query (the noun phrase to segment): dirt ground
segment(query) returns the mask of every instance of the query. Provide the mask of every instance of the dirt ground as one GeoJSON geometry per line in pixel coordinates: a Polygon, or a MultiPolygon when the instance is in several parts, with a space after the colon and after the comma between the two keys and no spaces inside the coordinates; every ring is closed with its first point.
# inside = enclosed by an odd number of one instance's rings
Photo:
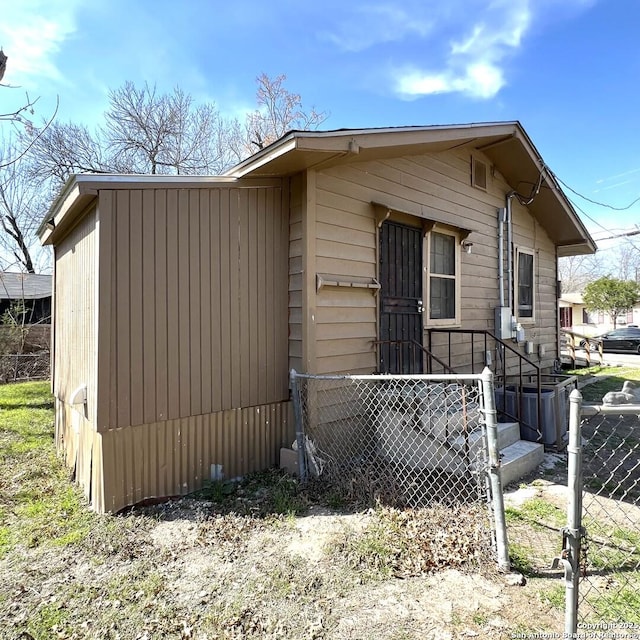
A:
{"type": "MultiPolygon", "coordinates": [[[[73,490],[50,446],[49,415],[43,408],[41,455],[27,449],[23,467],[7,463],[0,481],[0,543],[0,640],[107,640],[284,638],[294,640],[378,640],[552,637],[564,628],[564,580],[560,570],[550,570],[551,560],[559,553],[566,500],[566,455],[548,455],[535,476],[506,491],[508,533],[513,565],[527,575],[523,585],[498,572],[488,543],[488,518],[472,508],[399,510],[363,507],[339,500],[337,495],[300,491],[295,482],[278,474],[266,475],[246,485],[221,484],[200,495],[137,508],[116,516],[96,516],[88,511],[78,491],[73,490]],[[19,540],[11,532],[21,523],[19,540]]],[[[594,491],[607,483],[598,482],[606,460],[622,471],[637,475],[637,466],[626,468],[631,444],[638,422],[633,420],[623,433],[606,429],[607,439],[585,464],[586,477],[594,491]]],[[[640,506],[635,495],[619,507],[599,498],[594,504],[591,517],[618,524],[618,538],[628,546],[636,543],[640,506]]],[[[32,425],[25,437],[10,439],[8,430],[0,448],[31,442],[32,425]]],[[[611,588],[611,576],[599,576],[601,593],[606,595],[611,588]]],[[[593,544],[590,553],[593,561],[604,553],[593,544]]],[[[638,592],[628,591],[630,606],[634,608],[638,592]]]]}
{"type": "Polygon", "coordinates": [[[510,586],[491,564],[475,568],[464,563],[467,541],[456,545],[442,537],[443,554],[434,569],[419,564],[399,572],[397,559],[412,552],[401,540],[401,521],[388,512],[383,518],[377,510],[346,512],[312,504],[302,516],[255,517],[221,512],[208,500],[184,499],[114,517],[108,515],[82,544],[16,550],[0,562],[0,637],[9,639],[152,638],[196,638],[389,639],[511,638],[517,633],[562,630],[563,613],[544,597],[545,590],[559,582],[556,578],[530,578],[525,586],[510,586]],[[447,549],[451,556],[453,568],[447,568],[447,549]]]}

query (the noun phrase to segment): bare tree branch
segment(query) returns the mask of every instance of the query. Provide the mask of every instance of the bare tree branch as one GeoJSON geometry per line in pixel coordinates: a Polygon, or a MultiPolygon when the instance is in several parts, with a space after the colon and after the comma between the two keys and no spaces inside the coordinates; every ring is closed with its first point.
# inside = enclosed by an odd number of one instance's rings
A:
{"type": "MultiPolygon", "coordinates": [[[[45,124],[39,131],[35,137],[32,135],[30,140],[26,144],[25,148],[19,153],[19,155],[11,159],[0,165],[0,169],[4,169],[11,164],[20,160],[29,153],[29,152],[37,142],[39,138],[43,135],[53,122],[57,114],[59,107],[59,96],[56,99],[56,106],[53,114],[45,124]]],[[[27,120],[26,125],[29,131],[33,132],[32,122],[28,121],[27,120]]]]}
{"type": "Polygon", "coordinates": [[[45,266],[36,262],[36,256],[41,260],[47,261],[49,254],[41,249],[36,233],[38,225],[46,210],[45,198],[47,194],[29,177],[29,168],[26,158],[5,166],[0,173],[0,230],[0,248],[5,256],[11,254],[15,257],[17,267],[22,271],[36,273],[38,267],[45,266]]]}
{"type": "Polygon", "coordinates": [[[284,87],[285,75],[270,78],[263,73],[256,79],[258,86],[256,97],[258,109],[248,115],[246,120],[245,152],[248,155],[270,144],[291,130],[308,130],[317,129],[330,115],[326,112],[317,112],[314,107],[309,111],[304,111],[300,95],[290,92],[284,87]]]}
{"type": "Polygon", "coordinates": [[[213,103],[195,104],[193,98],[177,87],[170,93],[162,94],[153,86],[146,84],[139,88],[130,81],[110,93],[104,124],[91,133],[84,125],[55,123],[39,134],[32,146],[32,176],[41,180],[51,180],[55,183],[64,182],[71,173],[119,173],[207,175],[220,174],[255,151],[259,147],[269,144],[293,128],[306,129],[315,128],[327,118],[327,113],[303,110],[300,96],[284,88],[285,75],[272,79],[263,74],[257,78],[257,110],[249,114],[243,126],[237,119],[224,119],[213,103]]]}

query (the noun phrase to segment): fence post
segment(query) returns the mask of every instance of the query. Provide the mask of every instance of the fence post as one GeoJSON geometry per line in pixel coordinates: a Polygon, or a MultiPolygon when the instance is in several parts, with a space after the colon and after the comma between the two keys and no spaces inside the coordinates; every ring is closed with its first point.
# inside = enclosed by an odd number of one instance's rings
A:
{"type": "Polygon", "coordinates": [[[305,451],[304,432],[302,402],[302,398],[298,380],[300,378],[294,368],[290,370],[290,384],[292,395],[296,433],[296,440],[298,456],[298,468],[300,480],[307,481],[307,471],[305,451]]]}
{"type": "Polygon", "coordinates": [[[578,586],[579,580],[581,534],[582,530],[582,450],[581,415],[582,395],[578,389],[574,389],[570,394],[569,441],[567,449],[568,455],[568,475],[567,528],[565,532],[566,541],[563,553],[565,572],[566,599],[565,610],[565,635],[577,633],[578,586]]]}
{"type": "Polygon", "coordinates": [[[486,428],[489,463],[489,477],[495,529],[498,565],[499,569],[509,572],[510,566],[504,504],[500,472],[500,462],[498,442],[497,416],[494,389],[494,375],[486,366],[481,375],[483,391],[485,424],[486,428]]]}

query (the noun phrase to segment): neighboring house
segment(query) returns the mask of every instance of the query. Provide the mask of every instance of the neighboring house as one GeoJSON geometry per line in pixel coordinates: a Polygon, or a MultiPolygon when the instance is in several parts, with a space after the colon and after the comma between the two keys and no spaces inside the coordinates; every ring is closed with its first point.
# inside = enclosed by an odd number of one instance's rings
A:
{"type": "Polygon", "coordinates": [[[10,309],[20,309],[21,314],[24,314],[24,324],[49,324],[51,317],[52,283],[52,275],[22,273],[0,272],[0,319],[10,309]]]}
{"type": "MultiPolygon", "coordinates": [[[[559,355],[557,256],[593,253],[596,246],[519,122],[488,124],[289,133],[220,177],[83,175],[70,178],[39,231],[42,241],[55,247],[55,277],[53,390],[56,400],[56,438],[97,511],[113,511],[146,498],[188,493],[211,478],[239,476],[277,463],[279,450],[295,439],[288,387],[288,369],[311,373],[368,373],[384,370],[422,371],[424,360],[400,366],[389,355],[388,345],[414,341],[436,351],[444,336],[433,331],[458,328],[495,332],[512,341],[512,317],[523,328],[526,342],[512,345],[522,351],[531,343],[541,368],[551,371],[559,355]]],[[[452,367],[469,369],[469,349],[449,347],[452,367]]]]}
{"type": "Polygon", "coordinates": [[[585,335],[593,335],[597,330],[598,314],[593,314],[588,312],[584,303],[581,293],[574,292],[562,293],[558,301],[560,324],[561,328],[585,335]]]}
{"type": "MultiPolygon", "coordinates": [[[[581,293],[566,293],[561,295],[559,302],[560,323],[561,328],[569,330],[581,335],[590,336],[598,335],[614,328],[613,318],[608,313],[600,311],[588,312],[581,293]]],[[[615,325],[619,328],[634,324],[640,326],[640,304],[636,304],[633,308],[617,316],[615,325]]]]}

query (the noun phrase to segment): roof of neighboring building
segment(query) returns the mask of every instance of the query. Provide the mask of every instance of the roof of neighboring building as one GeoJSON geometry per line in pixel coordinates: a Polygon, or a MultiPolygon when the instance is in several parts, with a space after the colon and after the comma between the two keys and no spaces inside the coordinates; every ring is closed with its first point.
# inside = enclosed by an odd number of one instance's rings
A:
{"type": "Polygon", "coordinates": [[[52,295],[52,276],[44,274],[16,273],[4,272],[0,272],[0,299],[4,300],[9,299],[36,299],[48,297],[52,295]]]}
{"type": "Polygon", "coordinates": [[[565,302],[571,304],[584,304],[584,302],[582,294],[578,292],[569,292],[563,293],[560,297],[560,302],[565,302]]]}

